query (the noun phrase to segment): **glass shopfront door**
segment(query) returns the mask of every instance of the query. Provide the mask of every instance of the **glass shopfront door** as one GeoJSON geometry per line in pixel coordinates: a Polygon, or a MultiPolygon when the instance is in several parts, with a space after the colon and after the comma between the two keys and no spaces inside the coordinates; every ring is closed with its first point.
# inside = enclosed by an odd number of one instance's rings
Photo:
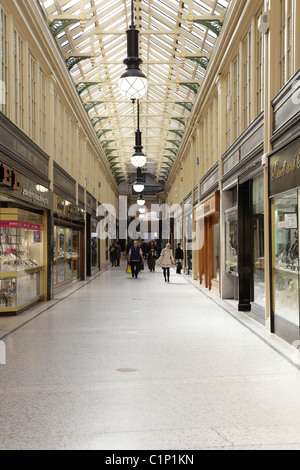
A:
{"type": "Polygon", "coordinates": [[[300,191],[294,191],[272,199],[272,228],[273,248],[272,271],[272,306],[274,326],[275,333],[292,343],[294,341],[299,339],[299,231],[299,205],[300,191]]]}
{"type": "Polygon", "coordinates": [[[80,265],[81,261],[80,250],[80,241],[81,231],[73,228],[66,227],[55,225],[54,228],[54,257],[52,278],[54,287],[58,286],[64,283],[80,278],[80,265]]]}

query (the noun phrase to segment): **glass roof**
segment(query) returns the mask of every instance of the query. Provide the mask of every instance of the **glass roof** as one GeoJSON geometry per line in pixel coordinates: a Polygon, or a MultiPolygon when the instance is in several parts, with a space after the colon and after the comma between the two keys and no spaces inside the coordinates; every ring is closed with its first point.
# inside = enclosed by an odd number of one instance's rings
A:
{"type": "MultiPolygon", "coordinates": [[[[207,68],[212,51],[220,33],[229,2],[225,0],[134,0],[134,22],[140,33],[139,38],[140,58],[144,61],[140,68],[148,78],[148,92],[140,101],[140,127],[142,134],[143,151],[147,157],[147,165],[144,170],[153,175],[158,181],[163,182],[167,179],[174,161],[197,95],[207,68]]],[[[117,183],[128,181],[130,174],[136,171],[131,162],[137,125],[137,105],[123,97],[118,87],[119,78],[127,67],[122,62],[127,56],[127,42],[125,33],[131,22],[132,0],[39,0],[53,35],[56,39],[84,106],[107,157],[117,183]]]]}

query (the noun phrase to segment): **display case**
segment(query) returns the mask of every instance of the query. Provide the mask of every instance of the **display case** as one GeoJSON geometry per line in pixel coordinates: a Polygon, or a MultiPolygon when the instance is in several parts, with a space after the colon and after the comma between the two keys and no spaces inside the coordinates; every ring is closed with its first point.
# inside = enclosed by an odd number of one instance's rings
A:
{"type": "Polygon", "coordinates": [[[298,195],[296,191],[274,199],[272,203],[273,223],[273,243],[275,248],[275,252],[273,256],[273,306],[274,314],[283,318],[293,324],[299,326],[299,254],[298,231],[298,195]]]}
{"type": "Polygon", "coordinates": [[[225,269],[227,273],[233,275],[238,276],[238,258],[237,254],[238,244],[238,213],[237,208],[233,208],[225,211],[225,269]]]}
{"type": "Polygon", "coordinates": [[[44,250],[43,244],[44,240],[44,227],[42,223],[42,216],[14,209],[0,209],[0,216],[0,314],[15,313],[29,305],[31,303],[41,298],[43,294],[44,250]]]}

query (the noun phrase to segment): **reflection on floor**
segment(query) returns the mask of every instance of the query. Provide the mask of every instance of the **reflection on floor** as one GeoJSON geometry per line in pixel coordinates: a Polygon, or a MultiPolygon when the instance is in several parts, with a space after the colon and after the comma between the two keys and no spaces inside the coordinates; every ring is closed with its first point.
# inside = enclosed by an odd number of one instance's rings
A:
{"type": "MultiPolygon", "coordinates": [[[[125,266],[110,269],[53,304],[47,309],[5,337],[7,364],[0,366],[0,449],[68,449],[145,450],[240,449],[300,449],[300,370],[283,356],[282,345],[253,320],[240,313],[233,307],[202,291],[186,276],[179,276],[172,270],[170,284],[164,282],[161,270],[149,274],[147,267],[136,280],[125,274],[125,266]]],[[[2,319],[1,330],[9,333],[9,319],[2,319]]]]}

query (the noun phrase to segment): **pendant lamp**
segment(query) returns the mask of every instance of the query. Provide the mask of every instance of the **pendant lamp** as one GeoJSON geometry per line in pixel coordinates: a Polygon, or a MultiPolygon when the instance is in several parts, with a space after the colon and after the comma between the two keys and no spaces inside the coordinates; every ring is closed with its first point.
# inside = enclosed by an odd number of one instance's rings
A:
{"type": "Polygon", "coordinates": [[[139,100],[137,100],[137,128],[135,140],[135,148],[134,146],[135,152],[131,158],[131,162],[134,166],[138,168],[142,168],[146,163],[146,157],[144,153],[142,151],[143,148],[141,144],[142,136],[140,129],[140,111],[139,100]]]}
{"type": "Polygon", "coordinates": [[[120,78],[119,83],[119,88],[124,97],[130,99],[139,99],[143,97],[147,91],[148,85],[147,77],[145,75],[139,68],[143,61],[139,57],[139,32],[134,24],[134,0],[132,0],[131,8],[132,12],[132,19],[130,29],[126,31],[127,37],[127,57],[123,63],[127,65],[127,69],[120,78]]]}

